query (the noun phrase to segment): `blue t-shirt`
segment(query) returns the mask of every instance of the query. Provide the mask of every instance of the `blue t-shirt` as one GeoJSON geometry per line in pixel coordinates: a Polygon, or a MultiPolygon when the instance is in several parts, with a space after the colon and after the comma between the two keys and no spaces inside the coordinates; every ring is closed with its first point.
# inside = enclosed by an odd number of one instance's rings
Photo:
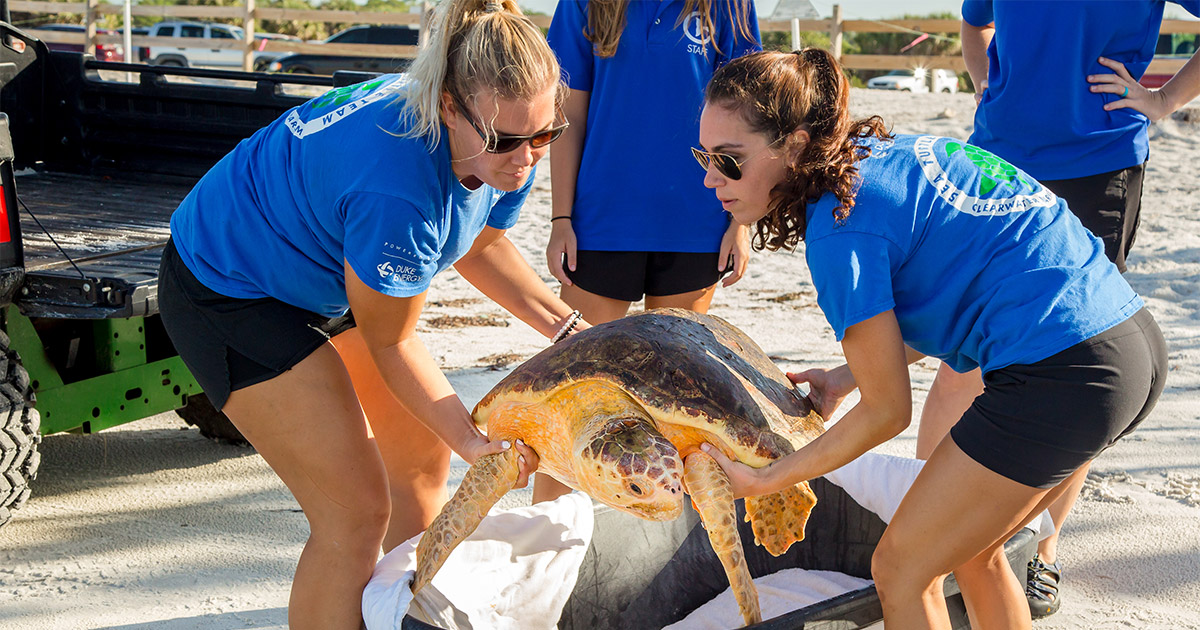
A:
{"type": "Polygon", "coordinates": [[[897,136],[894,141],[865,140],[872,154],[858,163],[860,180],[854,207],[845,222],[834,221],[835,196],[827,193],[807,209],[806,256],[820,305],[839,341],[848,327],[893,309],[906,344],[963,372],[981,366],[985,372],[1011,365],[1037,362],[1128,319],[1144,305],[1104,253],[1102,242],[1089,233],[1063,202],[1030,176],[983,150],[951,139],[929,136],[897,136]]]}
{"type": "Polygon", "coordinates": [[[407,127],[400,119],[403,89],[409,82],[401,75],[391,75],[332,91],[297,107],[241,143],[206,174],[176,210],[171,219],[172,238],[184,263],[205,286],[228,297],[248,299],[270,297],[332,318],[348,309],[343,260],[370,287],[388,296],[407,297],[425,292],[433,276],[464,256],[485,226],[506,230],[515,223],[534,176],[518,191],[505,193],[485,185],[471,191],[462,186],[452,171],[444,127],[440,143],[430,151],[425,138],[397,138],[407,127]]]}
{"type": "MultiPolygon", "coordinates": [[[[962,6],[963,19],[974,27],[995,23],[995,34],[988,49],[988,85],[975,115],[974,132],[968,141],[1004,158],[1040,180],[1055,180],[1090,176],[1142,164],[1148,158],[1148,117],[1131,108],[1104,111],[1103,105],[1120,100],[1120,94],[1090,92],[1087,75],[1113,73],[1096,59],[1101,56],[1123,63],[1134,78],[1142,77],[1154,54],[1165,3],[1160,0],[1112,0],[1086,1],[966,0],[962,6]]],[[[1192,0],[1178,2],[1194,15],[1200,15],[1200,2],[1192,0]]]]}
{"type": "Polygon", "coordinates": [[[752,40],[742,37],[728,11],[728,2],[713,3],[712,17],[716,32],[707,45],[701,45],[699,13],[690,14],[679,27],[674,26],[685,4],[682,0],[656,2],[636,1],[627,3],[626,22],[616,53],[611,58],[598,58],[583,33],[587,25],[587,0],[564,0],[558,3],[547,39],[558,56],[570,88],[590,92],[586,132],[572,211],[572,223],[580,250],[613,251],[717,252],[730,219],[714,196],[703,184],[704,175],[688,148],[697,145],[704,91],[715,69],[731,59],[761,49],[753,2],[746,3],[752,40]]]}

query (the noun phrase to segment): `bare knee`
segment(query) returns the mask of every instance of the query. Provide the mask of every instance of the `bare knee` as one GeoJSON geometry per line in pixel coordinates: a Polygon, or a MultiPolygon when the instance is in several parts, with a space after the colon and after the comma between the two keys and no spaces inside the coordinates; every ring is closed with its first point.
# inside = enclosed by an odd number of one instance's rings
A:
{"type": "Polygon", "coordinates": [[[373,561],[376,557],[388,527],[392,504],[386,480],[382,478],[364,482],[351,491],[339,497],[326,496],[322,501],[309,502],[316,504],[304,506],[310,525],[313,542],[337,545],[344,553],[363,556],[373,561]]]}
{"type": "Polygon", "coordinates": [[[885,533],[873,553],[871,567],[872,577],[876,583],[881,598],[894,598],[913,599],[927,592],[940,592],[945,575],[939,575],[936,571],[924,569],[919,562],[918,554],[914,550],[897,543],[885,533]]]}

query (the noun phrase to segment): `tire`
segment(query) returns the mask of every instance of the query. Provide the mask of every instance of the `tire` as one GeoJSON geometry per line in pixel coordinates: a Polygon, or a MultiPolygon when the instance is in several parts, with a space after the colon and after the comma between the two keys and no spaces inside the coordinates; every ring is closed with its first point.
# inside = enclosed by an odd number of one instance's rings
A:
{"type": "Polygon", "coordinates": [[[0,527],[11,519],[13,511],[23,506],[30,494],[30,484],[35,480],[40,463],[38,448],[42,439],[40,432],[40,415],[34,407],[35,398],[28,374],[22,364],[18,353],[10,347],[10,338],[0,331],[0,527]]]}
{"type": "Polygon", "coordinates": [[[216,409],[204,394],[189,395],[187,404],[175,412],[189,425],[197,427],[203,436],[221,442],[248,447],[249,443],[223,412],[216,409]]]}
{"type": "Polygon", "coordinates": [[[307,67],[303,66],[294,66],[284,71],[293,74],[299,74],[308,75],[315,74],[313,70],[307,67]]]}
{"type": "Polygon", "coordinates": [[[186,67],[182,61],[172,58],[157,62],[155,65],[166,67],[186,67]]]}

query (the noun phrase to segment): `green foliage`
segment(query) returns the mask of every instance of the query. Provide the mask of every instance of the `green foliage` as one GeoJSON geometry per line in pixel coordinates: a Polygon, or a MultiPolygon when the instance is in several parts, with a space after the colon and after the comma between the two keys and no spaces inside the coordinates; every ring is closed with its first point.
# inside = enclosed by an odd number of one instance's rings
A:
{"type": "MultiPolygon", "coordinates": [[[[770,31],[762,34],[763,49],[770,51],[792,52],[791,31],[770,31]]],[[[800,43],[803,48],[813,47],[831,50],[831,43],[828,33],[816,31],[800,31],[800,43]]]]}

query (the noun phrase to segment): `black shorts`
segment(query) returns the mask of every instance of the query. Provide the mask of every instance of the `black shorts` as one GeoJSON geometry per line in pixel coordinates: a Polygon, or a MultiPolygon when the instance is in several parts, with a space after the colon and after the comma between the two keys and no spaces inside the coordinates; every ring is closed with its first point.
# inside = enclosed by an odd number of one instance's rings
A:
{"type": "Polygon", "coordinates": [[[1126,270],[1126,258],[1134,242],[1139,222],[1144,173],[1145,168],[1143,164],[1119,170],[1080,178],[1045,181],[1040,182],[1058,197],[1066,200],[1069,208],[1080,220],[1083,225],[1104,242],[1106,256],[1115,263],[1123,274],[1126,270]]]}
{"type": "Polygon", "coordinates": [[[240,299],[224,296],[204,286],[183,263],[172,242],[168,241],[161,261],[158,294],[158,304],[164,326],[181,358],[201,386],[215,408],[222,409],[232,391],[274,378],[296,365],[332,337],[355,326],[351,315],[331,319],[272,298],[240,299]]]}
{"type": "Polygon", "coordinates": [[[1167,348],[1161,332],[1149,311],[1144,308],[1123,323],[1037,363],[1004,367],[984,374],[984,391],[949,432],[956,445],[975,461],[998,474],[1030,487],[1051,488],[1131,431],[1150,413],[1164,388],[1167,371],[1167,348]]]}
{"type": "Polygon", "coordinates": [[[576,271],[564,267],[568,276],[574,284],[591,293],[612,299],[633,302],[640,300],[644,296],[669,296],[705,289],[716,284],[718,280],[733,268],[728,264],[724,272],[717,272],[718,253],[645,252],[627,251],[607,251],[577,250],[576,271]]]}

